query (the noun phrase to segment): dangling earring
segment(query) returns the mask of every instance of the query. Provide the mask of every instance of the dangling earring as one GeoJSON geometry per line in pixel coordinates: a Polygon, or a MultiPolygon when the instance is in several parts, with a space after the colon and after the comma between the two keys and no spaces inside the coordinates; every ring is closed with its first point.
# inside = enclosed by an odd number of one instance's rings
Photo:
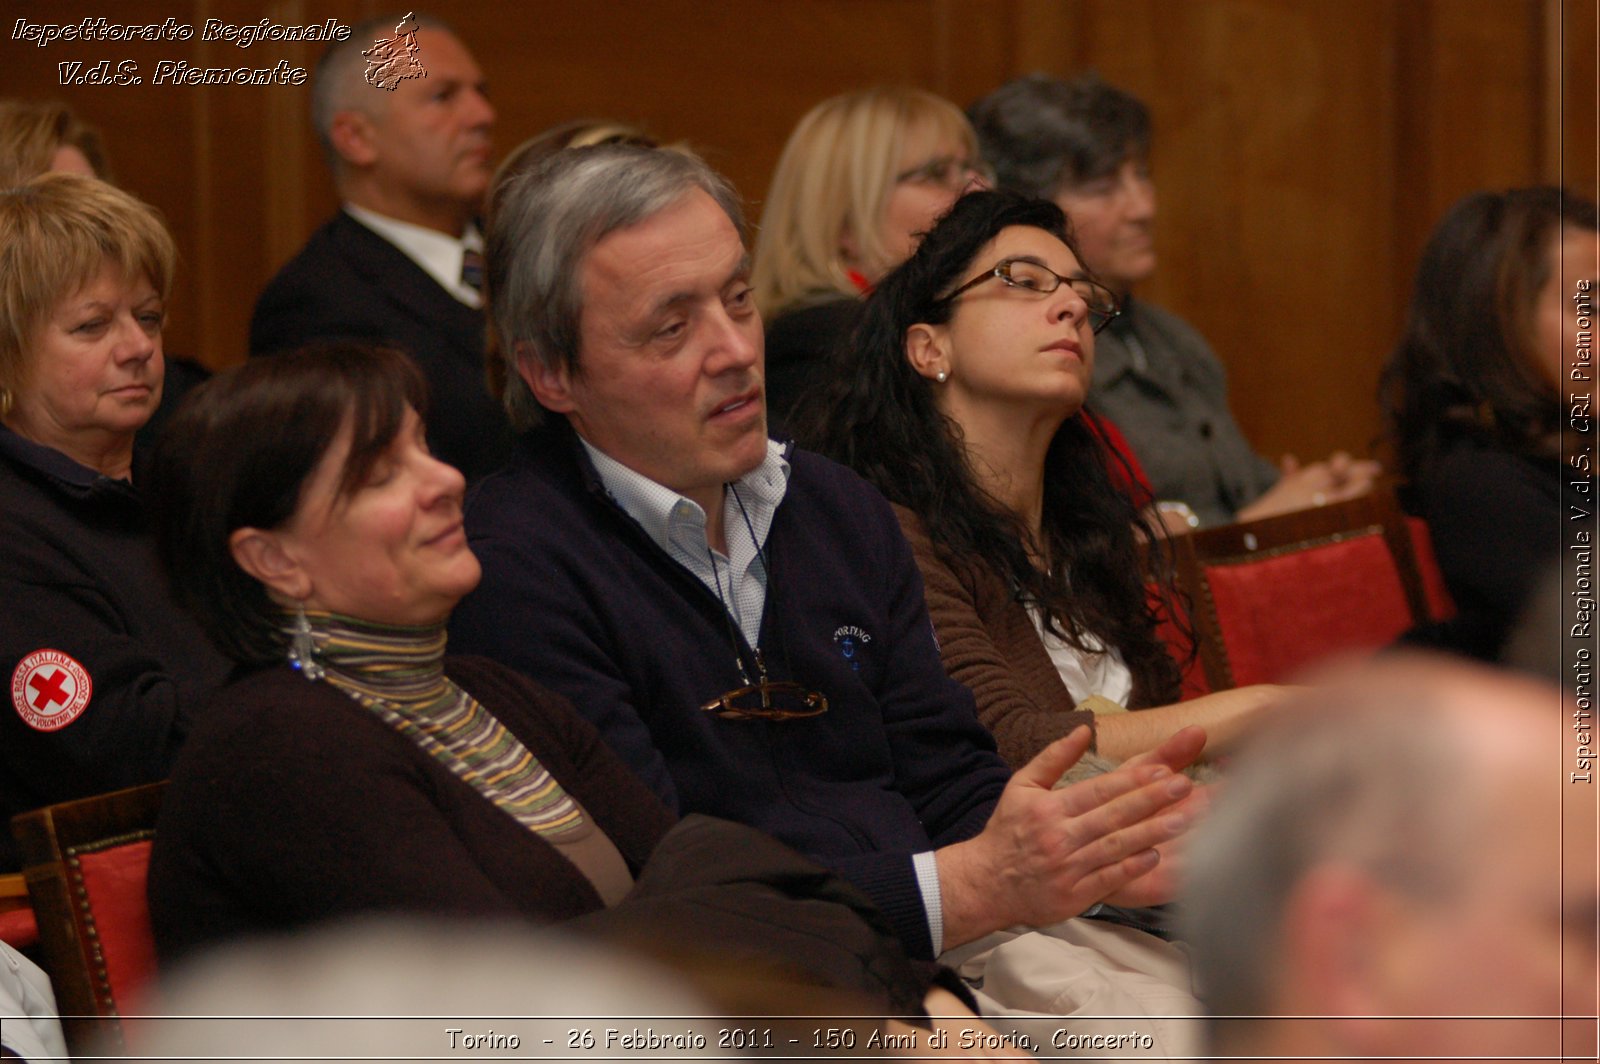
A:
{"type": "Polygon", "coordinates": [[[938,383],[945,383],[948,379],[949,375],[947,371],[941,370],[936,373],[935,378],[938,383]]]}
{"type": "Polygon", "coordinates": [[[6,388],[0,387],[0,419],[4,419],[11,411],[14,402],[12,394],[10,390],[6,388]]]}
{"type": "Polygon", "coordinates": [[[307,680],[318,681],[324,677],[324,669],[315,659],[316,648],[313,631],[309,623],[303,604],[297,604],[294,629],[292,633],[288,656],[291,665],[302,673],[307,680]]]}

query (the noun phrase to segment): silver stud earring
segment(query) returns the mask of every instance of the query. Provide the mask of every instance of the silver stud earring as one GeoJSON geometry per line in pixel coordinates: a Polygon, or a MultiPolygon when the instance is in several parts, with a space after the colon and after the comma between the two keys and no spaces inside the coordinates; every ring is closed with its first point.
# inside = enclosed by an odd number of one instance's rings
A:
{"type": "Polygon", "coordinates": [[[317,681],[323,678],[324,670],[321,664],[315,660],[315,647],[314,634],[302,605],[297,605],[296,610],[295,624],[288,653],[290,663],[296,669],[309,681],[317,681]]]}
{"type": "Polygon", "coordinates": [[[937,373],[935,378],[937,382],[942,383],[946,382],[949,376],[947,372],[943,370],[941,370],[937,373]]]}

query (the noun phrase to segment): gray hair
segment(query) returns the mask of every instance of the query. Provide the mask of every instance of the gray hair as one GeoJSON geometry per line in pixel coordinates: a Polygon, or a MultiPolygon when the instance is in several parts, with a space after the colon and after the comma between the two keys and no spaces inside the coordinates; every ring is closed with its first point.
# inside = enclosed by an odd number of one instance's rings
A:
{"type": "Polygon", "coordinates": [[[1037,73],[1014,79],[973,104],[967,111],[984,158],[994,168],[999,188],[1038,198],[1053,198],[1059,190],[1114,173],[1126,158],[1146,159],[1150,151],[1151,122],[1147,106],[1130,94],[1107,84],[1092,72],[1068,82],[1037,73]]]}
{"type": "MultiPolygon", "coordinates": [[[[355,110],[370,114],[378,113],[386,104],[390,93],[367,84],[364,77],[366,62],[362,53],[380,39],[392,36],[395,28],[406,16],[399,13],[390,13],[363,20],[352,27],[348,38],[330,45],[320,57],[312,75],[311,94],[311,114],[313,126],[329,166],[337,173],[343,163],[332,142],[332,130],[335,116],[341,112],[355,110]]],[[[409,19],[419,27],[454,34],[446,23],[430,15],[412,14],[409,19]]]]}
{"type": "Polygon", "coordinates": [[[518,349],[525,345],[544,366],[578,372],[583,262],[589,251],[609,233],[640,223],[667,209],[698,188],[719,204],[744,239],[745,223],[737,194],[729,182],[698,158],[683,152],[619,144],[561,150],[529,171],[513,176],[496,194],[496,209],[486,240],[486,276],[491,326],[506,369],[505,406],[513,426],[521,431],[539,425],[545,414],[517,370],[518,349]]]}
{"type": "Polygon", "coordinates": [[[1218,1049],[1235,1029],[1226,1017],[1267,1014],[1272,1002],[1286,905],[1294,889],[1311,869],[1331,861],[1350,863],[1405,896],[1443,901],[1459,887],[1476,817],[1462,791],[1464,745],[1451,737],[1461,726],[1423,685],[1326,690],[1284,710],[1235,764],[1215,809],[1189,840],[1184,893],[1179,907],[1180,935],[1192,948],[1196,978],[1213,1022],[1218,1049]]]}

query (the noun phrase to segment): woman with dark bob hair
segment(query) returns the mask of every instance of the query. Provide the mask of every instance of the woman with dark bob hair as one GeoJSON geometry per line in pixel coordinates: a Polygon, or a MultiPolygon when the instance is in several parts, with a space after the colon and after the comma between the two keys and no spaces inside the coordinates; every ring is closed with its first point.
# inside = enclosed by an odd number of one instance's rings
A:
{"type": "Polygon", "coordinates": [[[239,666],[184,749],[165,796],[150,869],[151,918],[163,963],[221,941],[370,912],[504,918],[563,925],[664,955],[752,969],[782,985],[826,988],[884,1015],[964,1014],[951,972],[907,960],[884,920],[852,887],[750,828],[698,816],[678,823],[564,699],[485,659],[445,657],[445,620],[481,575],[462,528],[463,477],[426,450],[424,383],[413,363],[399,352],[345,343],[248,363],[197,388],[163,434],[154,469],[160,549],[182,600],[239,666]]]}
{"type": "Polygon", "coordinates": [[[1592,415],[1566,426],[1561,396],[1564,380],[1593,381],[1593,362],[1571,364],[1580,353],[1579,317],[1593,315],[1596,300],[1597,214],[1595,203],[1555,186],[1469,194],[1447,213],[1423,250],[1404,332],[1384,371],[1381,393],[1388,435],[1408,486],[1407,505],[1429,523],[1440,565],[1460,613],[1441,635],[1450,647],[1480,657],[1494,657],[1538,578],[1559,554],[1560,486],[1567,479],[1593,484],[1593,457],[1579,448],[1592,437],[1592,415]]]}
{"type": "Polygon", "coordinates": [[[1152,747],[1186,724],[1204,725],[1212,752],[1225,747],[1278,689],[1263,687],[1221,692],[1177,706],[1179,669],[1158,636],[1134,528],[1156,542],[1159,534],[1112,483],[1105,446],[1081,414],[1092,367],[1095,333],[1118,312],[1114,295],[1086,275],[1060,209],[1047,201],[994,192],[973,192],[958,200],[903,265],[886,277],[869,299],[849,354],[851,366],[806,414],[801,440],[854,468],[893,502],[918,559],[947,670],[975,692],[982,721],[995,733],[1003,755],[1017,766],[1081,723],[1094,727],[1099,756],[1115,762],[1152,747]]]}

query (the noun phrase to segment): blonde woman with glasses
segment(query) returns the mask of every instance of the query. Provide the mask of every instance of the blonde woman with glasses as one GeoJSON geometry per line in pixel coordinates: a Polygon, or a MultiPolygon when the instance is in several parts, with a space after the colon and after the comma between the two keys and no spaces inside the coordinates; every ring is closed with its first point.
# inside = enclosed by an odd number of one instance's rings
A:
{"type": "Polygon", "coordinates": [[[919,239],[967,188],[985,185],[989,177],[979,155],[975,133],[960,110],[950,102],[920,89],[884,87],[836,96],[817,105],[801,119],[785,146],[766,197],[754,254],[753,281],[757,301],[766,322],[768,411],[776,425],[784,424],[800,395],[819,384],[826,352],[849,335],[863,297],[876,281],[911,255],[919,239]]]}

